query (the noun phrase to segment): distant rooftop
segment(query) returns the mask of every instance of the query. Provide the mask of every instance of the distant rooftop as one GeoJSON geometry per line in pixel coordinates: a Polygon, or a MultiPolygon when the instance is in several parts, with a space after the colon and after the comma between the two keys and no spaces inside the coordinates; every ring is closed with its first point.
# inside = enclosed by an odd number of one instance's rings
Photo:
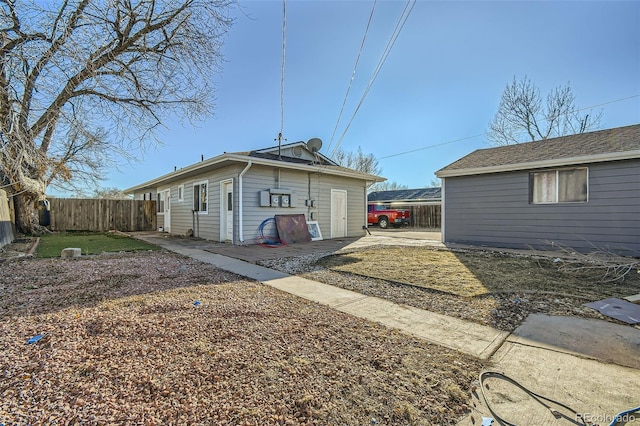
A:
{"type": "Polygon", "coordinates": [[[406,189],[398,190],[378,191],[368,194],[368,202],[397,202],[401,201],[408,202],[414,202],[441,201],[441,187],[432,187],[430,188],[406,189]]]}

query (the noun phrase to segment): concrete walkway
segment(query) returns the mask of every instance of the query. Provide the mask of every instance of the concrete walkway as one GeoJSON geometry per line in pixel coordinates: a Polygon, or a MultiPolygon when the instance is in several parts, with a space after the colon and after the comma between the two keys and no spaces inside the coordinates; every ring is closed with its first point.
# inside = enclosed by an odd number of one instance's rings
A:
{"type": "Polygon", "coordinates": [[[488,359],[501,345],[508,336],[507,332],[474,323],[412,307],[401,305],[379,298],[367,296],[351,291],[277,271],[242,260],[229,257],[216,253],[212,253],[210,248],[188,246],[172,239],[152,234],[138,234],[134,237],[162,247],[167,250],[187,256],[239,275],[256,280],[278,289],[352,315],[382,324],[433,343],[460,351],[482,359],[488,359]]]}

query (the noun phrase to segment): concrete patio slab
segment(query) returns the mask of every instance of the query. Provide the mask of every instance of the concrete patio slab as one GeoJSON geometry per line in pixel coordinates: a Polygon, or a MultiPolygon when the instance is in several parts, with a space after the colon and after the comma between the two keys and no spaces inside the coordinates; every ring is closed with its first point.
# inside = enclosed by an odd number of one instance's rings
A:
{"type": "MultiPolygon", "coordinates": [[[[640,370],[602,362],[544,348],[525,345],[507,340],[491,359],[497,364],[493,369],[502,372],[536,393],[563,403],[583,415],[583,419],[599,425],[609,425],[616,414],[640,405],[640,370]]],[[[532,398],[508,383],[497,379],[490,379],[485,382],[489,387],[485,391],[494,412],[508,422],[522,426],[555,426],[585,423],[573,423],[555,418],[548,409],[539,404],[532,398]]],[[[482,417],[493,417],[482,399],[474,396],[472,413],[460,422],[458,426],[478,426],[482,417]]],[[[629,417],[630,421],[627,425],[640,425],[640,413],[629,417]]]]}
{"type": "Polygon", "coordinates": [[[590,319],[574,317],[563,317],[538,314],[532,314],[513,333],[507,340],[524,346],[534,346],[547,349],[596,359],[632,368],[640,369],[640,330],[627,326],[596,319],[590,319]]]}

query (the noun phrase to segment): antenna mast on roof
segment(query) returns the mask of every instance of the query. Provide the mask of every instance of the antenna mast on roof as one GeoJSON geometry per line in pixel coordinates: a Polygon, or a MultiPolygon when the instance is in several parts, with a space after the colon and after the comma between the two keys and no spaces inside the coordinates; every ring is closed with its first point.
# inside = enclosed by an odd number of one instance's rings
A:
{"type": "Polygon", "coordinates": [[[277,140],[278,142],[278,159],[281,160],[281,144],[282,140],[287,141],[287,139],[283,137],[282,133],[281,132],[277,135],[279,136],[273,141],[277,140]]]}
{"type": "Polygon", "coordinates": [[[282,0],[283,9],[282,18],[282,55],[281,78],[280,92],[281,120],[280,131],[277,138],[278,142],[278,159],[281,160],[281,143],[283,139],[286,141],[283,137],[284,121],[284,91],[285,69],[286,47],[286,0],[282,0]]]}

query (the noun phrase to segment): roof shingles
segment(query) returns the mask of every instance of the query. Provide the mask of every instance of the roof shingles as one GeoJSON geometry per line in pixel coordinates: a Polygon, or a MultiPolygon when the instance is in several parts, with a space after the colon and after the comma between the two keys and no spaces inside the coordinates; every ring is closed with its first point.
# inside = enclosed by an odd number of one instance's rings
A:
{"type": "Polygon", "coordinates": [[[477,150],[439,170],[438,172],[486,168],[548,161],[626,152],[640,150],[640,124],[561,137],[500,147],[482,149],[477,150]]]}

